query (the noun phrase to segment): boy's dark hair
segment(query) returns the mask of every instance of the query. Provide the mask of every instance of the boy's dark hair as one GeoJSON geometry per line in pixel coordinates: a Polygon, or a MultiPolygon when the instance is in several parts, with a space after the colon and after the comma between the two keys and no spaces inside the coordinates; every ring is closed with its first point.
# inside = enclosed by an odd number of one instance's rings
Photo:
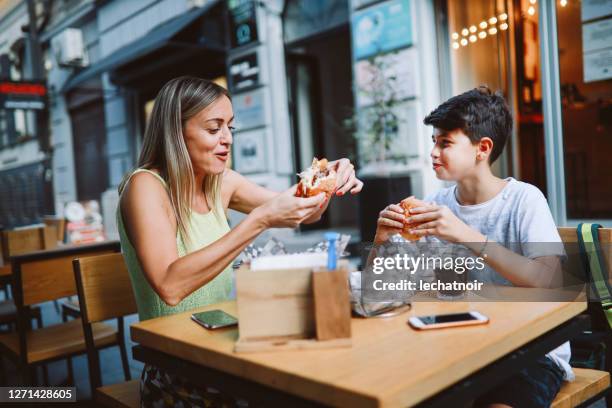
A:
{"type": "Polygon", "coordinates": [[[493,163],[500,155],[512,131],[512,117],[509,109],[500,91],[493,93],[487,86],[480,86],[464,93],[450,98],[425,117],[424,123],[446,131],[462,130],[474,144],[484,137],[492,138],[493,146],[489,162],[493,163]]]}

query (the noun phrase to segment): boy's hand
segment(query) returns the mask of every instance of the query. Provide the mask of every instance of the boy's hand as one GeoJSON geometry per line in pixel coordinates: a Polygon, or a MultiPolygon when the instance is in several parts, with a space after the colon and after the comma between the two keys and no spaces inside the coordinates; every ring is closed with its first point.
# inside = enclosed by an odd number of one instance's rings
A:
{"type": "Polygon", "coordinates": [[[377,221],[377,227],[374,242],[376,244],[380,244],[386,242],[390,236],[401,232],[404,226],[404,219],[405,217],[403,208],[396,204],[391,204],[384,209],[379,213],[379,217],[377,221]]]}
{"type": "Polygon", "coordinates": [[[433,204],[427,206],[414,208],[410,209],[410,215],[406,221],[408,223],[417,223],[421,224],[408,231],[419,236],[425,236],[432,235],[444,240],[451,242],[480,242],[482,237],[480,233],[467,225],[445,206],[440,206],[433,204]]]}

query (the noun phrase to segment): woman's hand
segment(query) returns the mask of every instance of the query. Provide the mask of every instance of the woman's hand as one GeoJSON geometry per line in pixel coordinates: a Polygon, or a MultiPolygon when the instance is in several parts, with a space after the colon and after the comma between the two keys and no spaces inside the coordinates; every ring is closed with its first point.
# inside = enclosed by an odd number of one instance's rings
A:
{"type": "Polygon", "coordinates": [[[341,196],[350,191],[352,195],[360,192],[363,186],[363,182],[356,178],[353,164],[347,158],[341,158],[343,159],[336,160],[329,163],[336,171],[337,176],[336,181],[336,189],[335,193],[337,196],[341,196]]]}
{"type": "Polygon", "coordinates": [[[405,217],[403,208],[396,204],[391,204],[384,209],[379,213],[379,217],[377,221],[377,227],[374,242],[376,244],[380,244],[386,242],[389,238],[391,236],[401,232],[404,226],[405,217]]]}
{"type": "Polygon", "coordinates": [[[277,227],[278,228],[295,228],[308,219],[315,213],[320,210],[326,201],[326,197],[325,193],[321,193],[314,197],[300,198],[294,196],[297,185],[294,185],[289,189],[256,208],[252,212],[263,224],[265,228],[277,227]]]}

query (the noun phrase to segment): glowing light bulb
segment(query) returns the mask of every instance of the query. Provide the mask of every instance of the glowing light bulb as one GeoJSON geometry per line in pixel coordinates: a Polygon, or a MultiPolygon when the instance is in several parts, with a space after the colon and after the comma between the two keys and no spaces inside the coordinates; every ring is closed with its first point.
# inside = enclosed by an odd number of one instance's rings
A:
{"type": "Polygon", "coordinates": [[[455,32],[452,35],[452,39],[455,40],[459,39],[459,33],[455,32]]]}
{"type": "Polygon", "coordinates": [[[568,4],[567,0],[560,0],[560,4],[562,8],[563,7],[567,6],[567,2],[568,4]]]}
{"type": "Polygon", "coordinates": [[[487,22],[485,21],[481,21],[483,22],[480,22],[479,26],[481,29],[485,29],[487,26],[487,22]]]}
{"type": "Polygon", "coordinates": [[[466,46],[468,44],[468,40],[464,38],[460,41],[461,46],[466,46]]]}
{"type": "Polygon", "coordinates": [[[454,49],[458,49],[460,46],[458,42],[453,42],[452,46],[453,48],[454,49]]]}
{"type": "Polygon", "coordinates": [[[495,35],[497,32],[497,28],[493,27],[488,30],[488,31],[490,35],[495,35]]]}
{"type": "Polygon", "coordinates": [[[508,29],[508,24],[506,23],[502,23],[500,26],[500,30],[504,30],[504,31],[508,29]]]}
{"type": "Polygon", "coordinates": [[[475,35],[470,35],[469,40],[469,41],[473,43],[477,41],[477,36],[475,35]]]}
{"type": "Polygon", "coordinates": [[[500,20],[502,21],[506,21],[508,19],[508,15],[506,13],[502,13],[499,17],[500,20]]]}
{"type": "Polygon", "coordinates": [[[537,1],[538,0],[529,0],[530,2],[530,4],[535,5],[537,1]]]}
{"type": "Polygon", "coordinates": [[[469,30],[471,33],[475,33],[477,31],[477,27],[475,25],[471,25],[473,26],[470,26],[469,30]]]}
{"type": "Polygon", "coordinates": [[[529,6],[529,7],[527,11],[529,15],[533,16],[535,13],[535,8],[533,6],[529,6]]]}
{"type": "Polygon", "coordinates": [[[467,28],[463,28],[461,32],[461,33],[464,37],[469,35],[469,30],[467,28]]]}
{"type": "Polygon", "coordinates": [[[478,36],[481,40],[482,39],[486,38],[487,34],[485,31],[480,31],[482,32],[479,32],[478,36]]]}

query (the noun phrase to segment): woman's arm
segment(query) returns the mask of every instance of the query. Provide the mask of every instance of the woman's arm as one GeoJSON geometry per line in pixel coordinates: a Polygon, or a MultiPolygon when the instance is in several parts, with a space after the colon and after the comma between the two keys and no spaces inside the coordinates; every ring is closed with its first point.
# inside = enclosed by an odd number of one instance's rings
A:
{"type": "Polygon", "coordinates": [[[161,184],[151,175],[142,173],[134,175],[122,195],[120,204],[126,231],[136,251],[143,272],[148,282],[164,302],[172,306],[177,304],[188,295],[209,282],[225,269],[252,240],[266,228],[275,227],[296,226],[306,218],[320,205],[322,197],[303,199],[294,198],[291,191],[284,192],[249,214],[244,220],[228,233],[213,243],[188,255],[179,258],[176,243],[177,225],[167,193],[161,184]]]}
{"type": "MultiPolygon", "coordinates": [[[[267,202],[279,194],[278,193],[258,185],[249,180],[235,171],[229,169],[224,172],[224,183],[222,196],[227,197],[226,205],[230,208],[248,214],[255,208],[267,202]]],[[[340,159],[329,163],[336,169],[337,174],[335,194],[340,196],[350,191],[353,194],[360,193],[364,183],[355,177],[354,167],[348,159],[340,159]]],[[[319,220],[329,204],[332,194],[323,204],[322,206],[307,219],[302,223],[312,223],[319,220]]]]}
{"type": "Polygon", "coordinates": [[[255,208],[261,205],[275,197],[280,193],[271,190],[261,186],[249,180],[245,177],[233,170],[227,169],[223,176],[222,196],[227,197],[226,205],[232,209],[243,213],[248,214],[255,208]]]}
{"type": "MultiPolygon", "coordinates": [[[[228,207],[234,210],[249,214],[252,210],[277,197],[280,193],[270,190],[251,181],[237,172],[227,169],[224,175],[224,188],[227,190],[221,195],[229,197],[228,207]]],[[[301,223],[308,224],[318,221],[329,205],[330,199],[326,199],[324,203],[309,217],[301,223]]]]}

